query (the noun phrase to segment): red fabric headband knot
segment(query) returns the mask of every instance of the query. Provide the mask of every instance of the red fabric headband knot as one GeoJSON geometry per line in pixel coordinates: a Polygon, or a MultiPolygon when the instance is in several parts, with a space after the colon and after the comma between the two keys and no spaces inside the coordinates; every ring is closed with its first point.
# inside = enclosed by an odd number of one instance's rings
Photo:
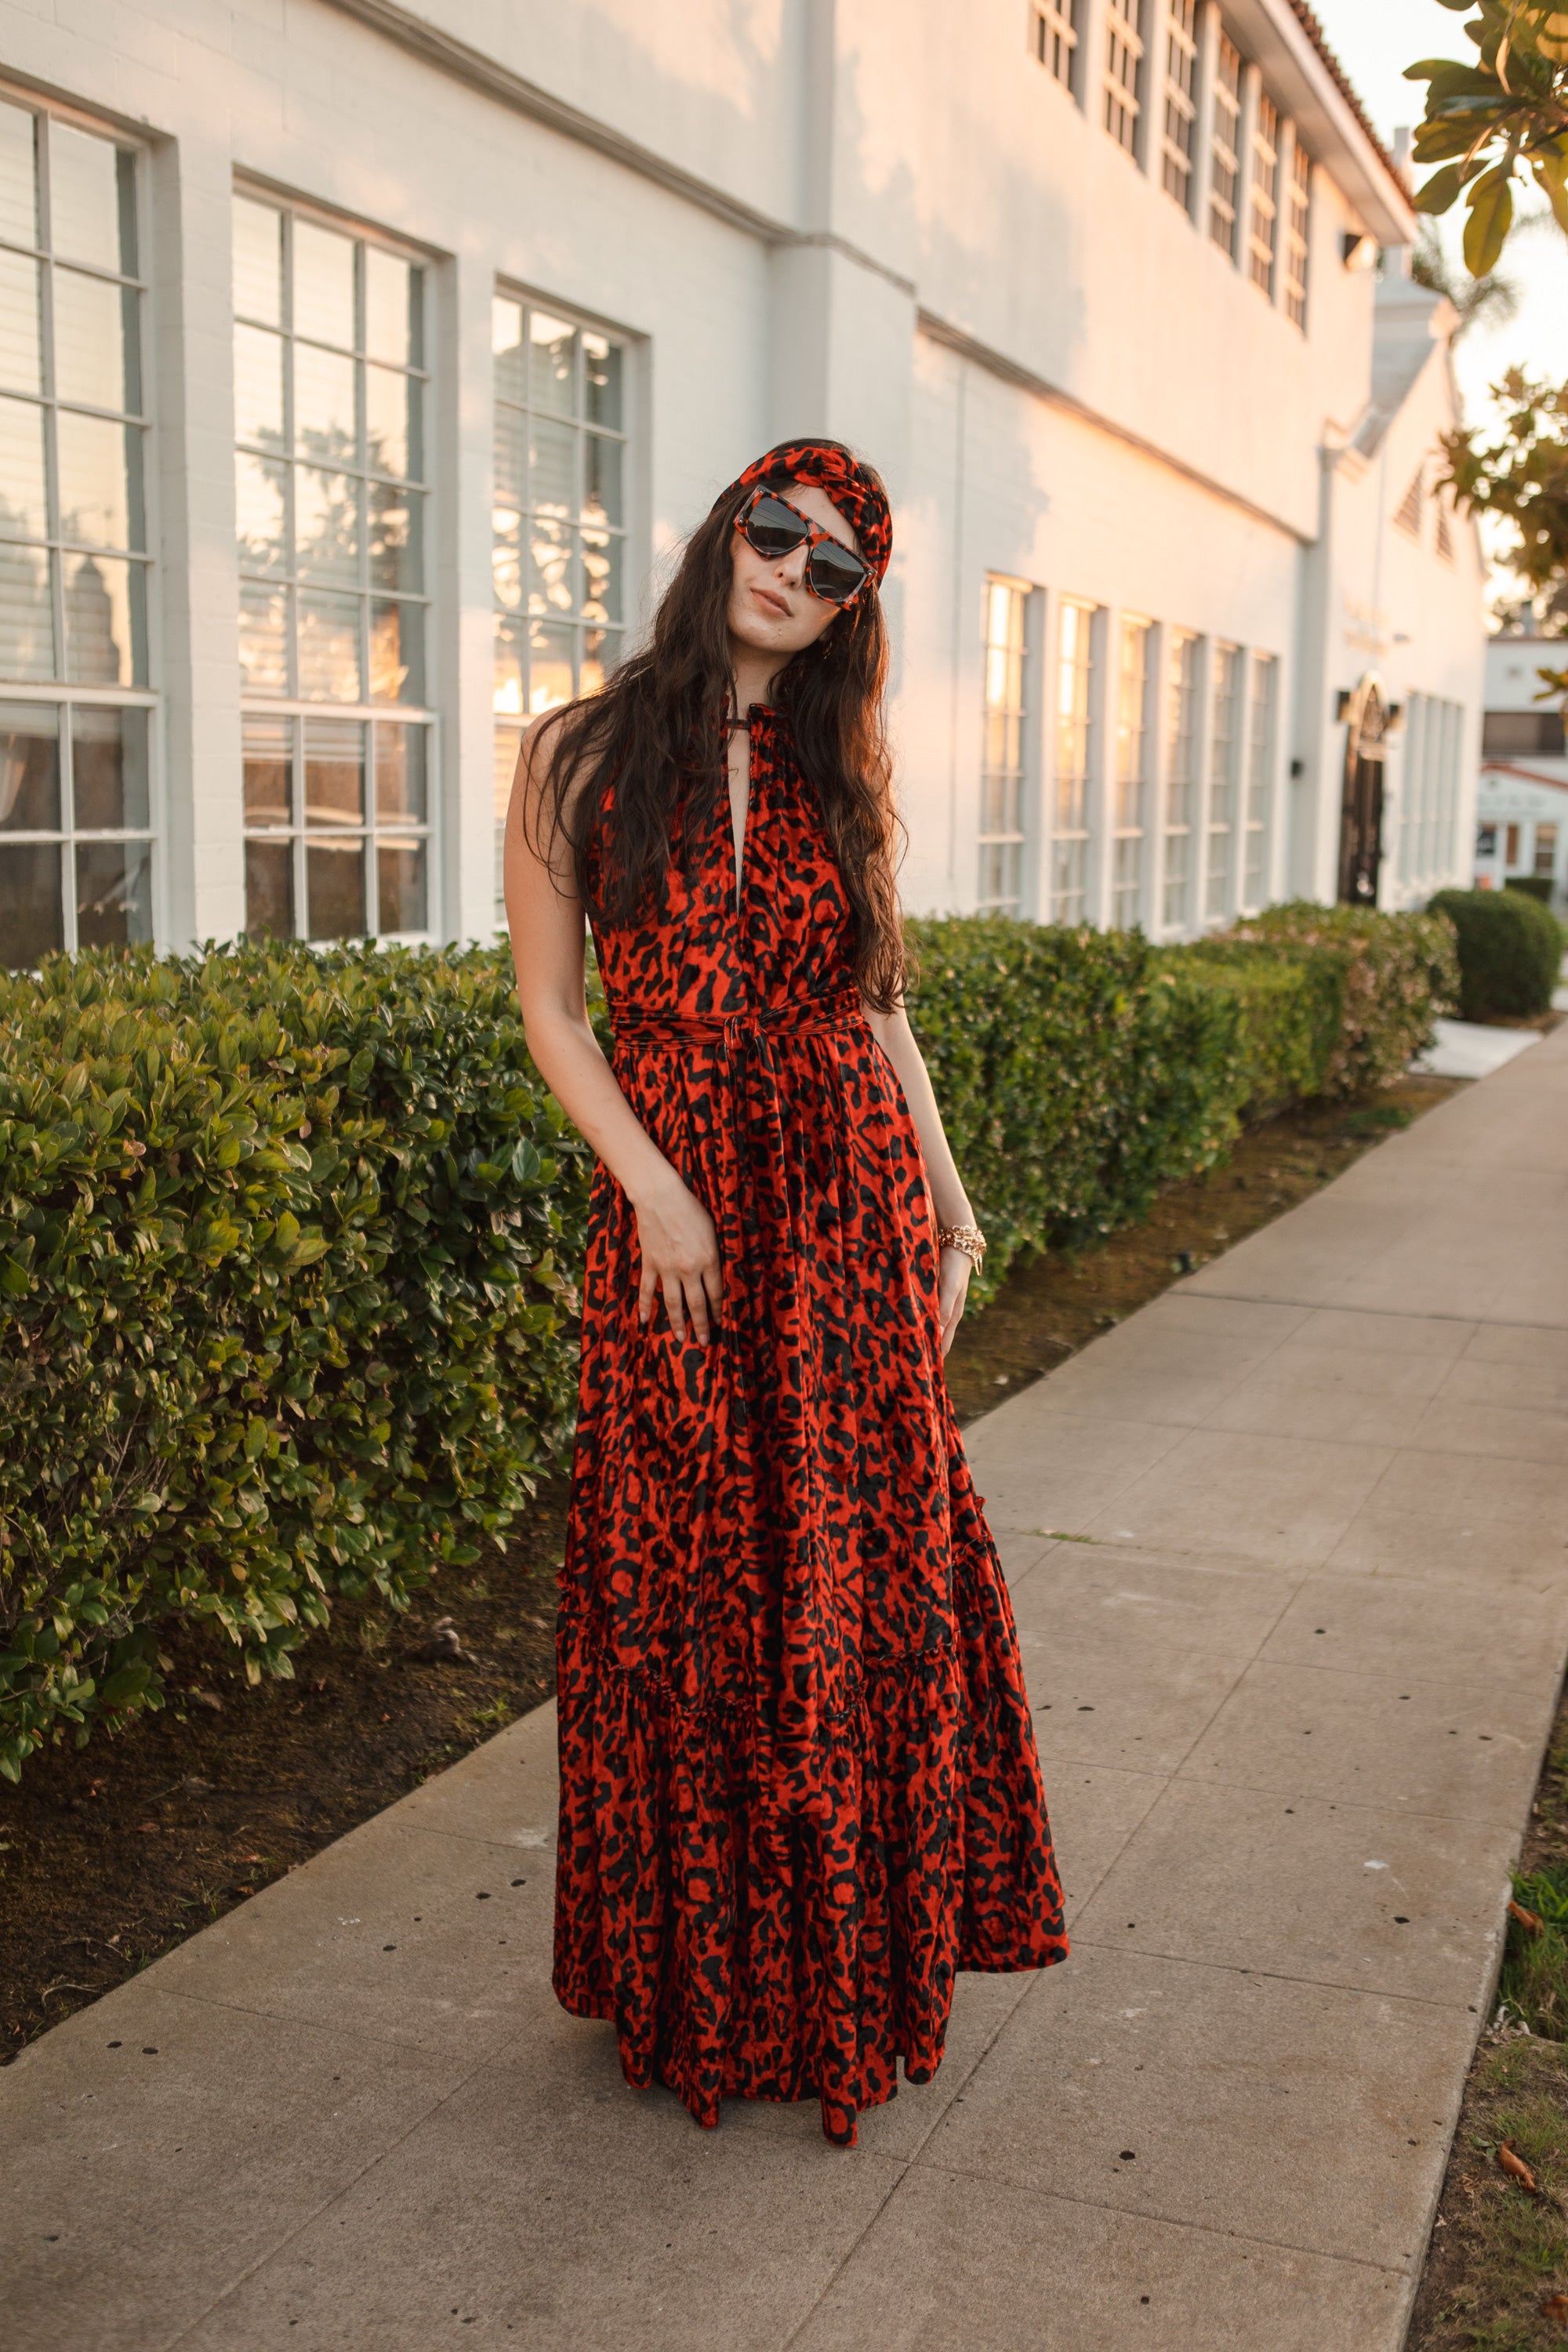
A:
{"type": "Polygon", "coordinates": [[[879,476],[837,444],[808,440],[778,444],[752,464],[714,502],[721,506],[735,491],[760,483],[804,482],[820,487],[857,535],[862,555],[879,584],[885,574],[891,553],[892,532],[889,505],[879,476]]]}

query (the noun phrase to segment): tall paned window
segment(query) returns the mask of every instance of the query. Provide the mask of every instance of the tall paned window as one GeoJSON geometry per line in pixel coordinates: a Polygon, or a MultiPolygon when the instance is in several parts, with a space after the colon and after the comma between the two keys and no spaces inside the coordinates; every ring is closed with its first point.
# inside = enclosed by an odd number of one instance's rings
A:
{"type": "Polygon", "coordinates": [[[1142,29],[1144,0],[1107,0],[1107,57],[1105,95],[1105,127],[1128,153],[1136,153],[1141,109],[1144,47],[1142,29]]]}
{"type": "Polygon", "coordinates": [[[1298,133],[1293,142],[1287,188],[1284,243],[1284,308],[1293,325],[1304,331],[1307,320],[1309,249],[1311,163],[1298,133]]]}
{"type": "Polygon", "coordinates": [[[1236,258],[1241,173],[1240,145],[1242,59],[1236,47],[1223,32],[1219,36],[1214,94],[1210,191],[1210,233],[1212,240],[1232,258],[1236,258]]]}
{"type": "Polygon", "coordinates": [[[143,488],[149,473],[142,356],[144,288],[140,272],[136,151],[38,108],[0,100],[0,961],[26,970],[49,951],[148,940],[153,935],[147,528],[143,488]]]}
{"type": "Polygon", "coordinates": [[[1279,663],[1275,656],[1260,655],[1254,657],[1248,707],[1243,872],[1243,904],[1249,909],[1260,908],[1267,894],[1268,820],[1273,770],[1279,663]]]}
{"type": "Polygon", "coordinates": [[[1424,745],[1426,698],[1416,692],[1409,697],[1404,730],[1397,874],[1400,883],[1408,883],[1424,871],[1426,787],[1424,745]]]}
{"type": "Polygon", "coordinates": [[[331,940],[365,935],[423,936],[431,926],[432,726],[426,679],[428,499],[425,268],[392,246],[260,197],[238,193],[234,201],[235,373],[247,929],[254,935],[331,940]]]}
{"type": "Polygon", "coordinates": [[[1190,215],[1192,209],[1198,91],[1197,0],[1167,0],[1165,92],[1162,149],[1162,174],[1164,190],[1190,215]]]}
{"type": "Polygon", "coordinates": [[[1031,39],[1035,56],[1065,88],[1071,89],[1075,83],[1075,56],[1079,40],[1078,14],[1081,0],[1036,0],[1032,11],[1031,39]]]}
{"type": "Polygon", "coordinates": [[[1148,713],[1151,625],[1142,620],[1127,619],[1122,625],[1117,687],[1112,843],[1111,920],[1114,927],[1130,929],[1139,922],[1142,908],[1143,854],[1148,774],[1148,713]]]}
{"type": "Polygon", "coordinates": [[[1279,116],[1277,107],[1266,94],[1259,94],[1253,141],[1249,247],[1249,267],[1252,282],[1272,299],[1274,283],[1279,184],[1279,116]]]}
{"type": "Polygon", "coordinates": [[[1215,648],[1205,900],[1205,918],[1211,920],[1229,915],[1237,812],[1237,791],[1240,748],[1242,656],[1238,648],[1221,645],[1215,648]]]}
{"type": "Polygon", "coordinates": [[[1051,919],[1057,923],[1076,924],[1085,919],[1087,898],[1088,826],[1095,610],[1091,605],[1064,600],[1059,614],[1055,720],[1055,780],[1051,881],[1051,919]]]}
{"type": "Polygon", "coordinates": [[[494,299],[492,342],[495,365],[495,464],[493,513],[495,778],[497,825],[503,820],[522,730],[529,719],[600,687],[619,660],[626,618],[627,459],[625,348],[618,341],[503,292],[494,299]]]}
{"type": "Polygon", "coordinates": [[[1018,916],[1022,910],[1025,845],[1025,635],[1027,591],[1018,583],[992,576],[985,588],[984,667],[984,731],[982,757],[978,906],[984,911],[1018,916]]]}
{"type": "Polygon", "coordinates": [[[1192,838],[1195,814],[1198,740],[1198,639],[1188,633],[1172,632],[1166,676],[1165,704],[1165,739],[1167,778],[1162,918],[1166,929],[1184,929],[1190,921],[1192,875],[1192,838]]]}

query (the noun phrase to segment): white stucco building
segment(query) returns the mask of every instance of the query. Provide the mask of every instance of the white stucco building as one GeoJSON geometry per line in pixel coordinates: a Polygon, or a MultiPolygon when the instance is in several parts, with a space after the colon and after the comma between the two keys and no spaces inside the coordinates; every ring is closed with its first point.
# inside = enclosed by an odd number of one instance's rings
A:
{"type": "Polygon", "coordinates": [[[1485,718],[1477,810],[1475,881],[1484,887],[1501,887],[1510,879],[1530,876],[1551,879],[1551,902],[1561,915],[1568,912],[1568,758],[1562,697],[1544,698],[1540,671],[1568,667],[1568,642],[1520,634],[1497,636],[1488,646],[1485,718]]]}
{"type": "Polygon", "coordinates": [[[0,934],[8,961],[128,933],[174,945],[252,928],[419,937],[488,934],[496,903],[495,816],[523,715],[595,682],[637,625],[662,562],[739,467],[780,435],[819,430],[863,447],[892,488],[898,543],[889,583],[911,908],[1000,908],[1184,935],[1289,891],[1412,903],[1469,869],[1480,694],[1480,563],[1473,536],[1427,495],[1434,435],[1454,412],[1441,311],[1403,273],[1414,225],[1405,187],[1298,0],[168,0],[48,11],[0,0],[0,934]]]}

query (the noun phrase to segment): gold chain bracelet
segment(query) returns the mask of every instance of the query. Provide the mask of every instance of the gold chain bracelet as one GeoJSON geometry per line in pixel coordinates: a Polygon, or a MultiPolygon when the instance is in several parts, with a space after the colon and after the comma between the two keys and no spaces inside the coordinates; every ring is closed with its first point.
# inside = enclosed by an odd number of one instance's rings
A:
{"type": "Polygon", "coordinates": [[[978,1226],[972,1224],[943,1226],[939,1223],[937,1231],[939,1248],[952,1248],[961,1252],[969,1257],[976,1273],[981,1272],[985,1246],[984,1235],[978,1226]]]}

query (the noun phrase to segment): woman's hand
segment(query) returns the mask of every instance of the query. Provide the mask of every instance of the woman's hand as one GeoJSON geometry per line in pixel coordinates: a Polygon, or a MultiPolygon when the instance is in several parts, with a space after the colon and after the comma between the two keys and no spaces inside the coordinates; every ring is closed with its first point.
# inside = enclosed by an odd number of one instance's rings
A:
{"type": "Polygon", "coordinates": [[[634,1203],[641,1265],[638,1307],[639,1323],[646,1328],[651,1321],[657,1295],[662,1292],[675,1340],[681,1346],[686,1343],[688,1317],[698,1343],[708,1345],[721,1297],[721,1275],[715,1226],[708,1212],[671,1168],[668,1182],[651,1196],[634,1203]]]}
{"type": "Polygon", "coordinates": [[[939,1312],[942,1328],[943,1358],[949,1352],[963,1313],[968,1285],[973,1270],[973,1262],[966,1253],[950,1247],[941,1250],[939,1270],[939,1312]]]}

